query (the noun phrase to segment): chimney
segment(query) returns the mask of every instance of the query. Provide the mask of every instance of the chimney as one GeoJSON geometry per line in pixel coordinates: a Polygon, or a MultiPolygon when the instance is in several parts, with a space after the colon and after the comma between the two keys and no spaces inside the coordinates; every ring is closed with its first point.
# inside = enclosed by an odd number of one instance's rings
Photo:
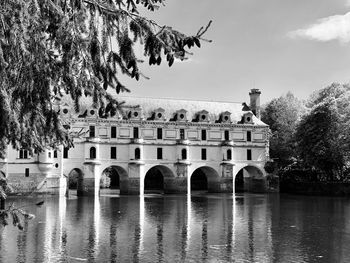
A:
{"type": "Polygon", "coordinates": [[[250,107],[255,116],[259,119],[260,119],[260,95],[261,93],[259,89],[251,89],[250,94],[249,92],[250,98],[250,107]]]}

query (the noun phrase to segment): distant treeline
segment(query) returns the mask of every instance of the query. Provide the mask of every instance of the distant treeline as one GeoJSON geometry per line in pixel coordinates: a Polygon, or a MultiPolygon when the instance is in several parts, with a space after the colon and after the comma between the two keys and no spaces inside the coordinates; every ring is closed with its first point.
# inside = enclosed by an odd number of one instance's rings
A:
{"type": "Polygon", "coordinates": [[[274,163],[268,163],[266,169],[272,171],[277,172],[280,177],[280,181],[297,182],[340,182],[350,181],[350,85],[333,83],[329,86],[315,92],[305,101],[297,99],[290,91],[284,96],[274,99],[265,105],[262,110],[262,120],[269,125],[271,130],[270,145],[270,157],[274,163]]]}

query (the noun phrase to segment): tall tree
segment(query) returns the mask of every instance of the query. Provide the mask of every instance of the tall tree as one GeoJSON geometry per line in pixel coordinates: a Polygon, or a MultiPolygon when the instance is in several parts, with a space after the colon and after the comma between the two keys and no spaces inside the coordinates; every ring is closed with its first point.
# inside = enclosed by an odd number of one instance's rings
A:
{"type": "Polygon", "coordinates": [[[120,82],[120,74],[139,80],[143,75],[138,68],[143,58],[136,58],[134,50],[136,44],[143,47],[145,57],[150,65],[158,65],[165,61],[170,67],[176,59],[184,59],[188,53],[188,49],[194,46],[200,47],[203,36],[209,26],[200,28],[196,35],[188,36],[168,26],[163,26],[142,15],[138,11],[140,7],[152,11],[158,10],[164,4],[164,0],[2,0],[0,7],[0,158],[10,142],[15,148],[24,148],[40,150],[60,144],[69,146],[71,141],[68,132],[60,123],[58,102],[63,94],[68,94],[75,103],[75,108],[79,111],[79,98],[84,95],[92,96],[94,105],[106,116],[120,105],[107,91],[112,89],[118,93],[129,90],[120,82]]]}
{"type": "Polygon", "coordinates": [[[350,137],[349,129],[350,105],[350,89],[349,85],[344,85],[333,83],[333,84],[314,93],[307,104],[310,107],[312,107],[310,112],[304,116],[297,128],[296,137],[298,151],[303,162],[306,167],[310,167],[321,172],[327,180],[339,180],[344,178],[344,173],[349,165],[350,137]]]}
{"type": "Polygon", "coordinates": [[[305,108],[302,101],[298,100],[290,91],[284,96],[274,99],[265,106],[262,111],[262,119],[265,123],[269,125],[272,133],[270,140],[270,158],[276,158],[279,164],[283,166],[287,161],[287,164],[292,157],[296,157],[294,143],[293,139],[297,124],[300,119],[301,115],[305,112],[305,108]]]}
{"type": "Polygon", "coordinates": [[[317,170],[323,173],[325,178],[330,181],[334,180],[336,175],[341,175],[344,164],[344,154],[343,143],[340,128],[340,117],[335,104],[335,100],[329,99],[327,101],[317,104],[310,113],[304,116],[298,127],[296,134],[298,149],[301,159],[306,167],[309,167],[317,170]]]}

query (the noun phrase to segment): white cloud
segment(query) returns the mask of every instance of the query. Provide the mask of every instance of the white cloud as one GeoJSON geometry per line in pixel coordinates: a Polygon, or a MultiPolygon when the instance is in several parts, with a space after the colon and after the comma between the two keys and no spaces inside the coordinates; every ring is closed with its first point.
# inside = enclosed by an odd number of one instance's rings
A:
{"type": "MultiPolygon", "coordinates": [[[[327,41],[336,40],[340,41],[341,43],[345,43],[350,42],[350,12],[343,15],[336,15],[327,17],[319,20],[314,24],[299,30],[293,31],[288,33],[288,36],[292,38],[303,38],[325,42],[327,41]]],[[[350,0],[348,0],[348,4],[350,5],[350,0]]]]}

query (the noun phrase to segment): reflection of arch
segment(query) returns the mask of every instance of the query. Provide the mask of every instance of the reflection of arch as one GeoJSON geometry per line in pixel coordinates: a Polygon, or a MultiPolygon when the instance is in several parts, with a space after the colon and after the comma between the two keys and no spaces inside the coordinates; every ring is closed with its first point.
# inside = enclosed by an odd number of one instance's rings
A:
{"type": "Polygon", "coordinates": [[[219,192],[220,190],[220,178],[218,173],[215,169],[208,166],[198,167],[192,174],[191,177],[191,190],[206,190],[209,192],[219,192]]]}
{"type": "Polygon", "coordinates": [[[73,190],[77,190],[77,195],[81,195],[83,191],[83,173],[80,169],[76,168],[75,168],[71,170],[71,171],[68,175],[68,179],[67,188],[73,190]]]}
{"type": "Polygon", "coordinates": [[[96,157],[96,148],[95,147],[91,147],[90,150],[90,159],[95,159],[96,157]]]}
{"type": "Polygon", "coordinates": [[[265,192],[266,190],[266,184],[265,175],[264,171],[260,168],[255,166],[249,165],[248,165],[239,170],[235,177],[235,191],[238,192],[265,192]]]}
{"type": "Polygon", "coordinates": [[[174,177],[174,175],[170,168],[167,167],[162,165],[157,165],[152,167],[146,172],[144,180],[144,190],[147,191],[163,192],[165,193],[169,191],[169,185],[174,177]]]}
{"type": "Polygon", "coordinates": [[[103,188],[120,189],[120,193],[128,193],[128,176],[127,171],[123,168],[119,166],[110,166],[103,170],[100,181],[100,187],[103,188]]]}

